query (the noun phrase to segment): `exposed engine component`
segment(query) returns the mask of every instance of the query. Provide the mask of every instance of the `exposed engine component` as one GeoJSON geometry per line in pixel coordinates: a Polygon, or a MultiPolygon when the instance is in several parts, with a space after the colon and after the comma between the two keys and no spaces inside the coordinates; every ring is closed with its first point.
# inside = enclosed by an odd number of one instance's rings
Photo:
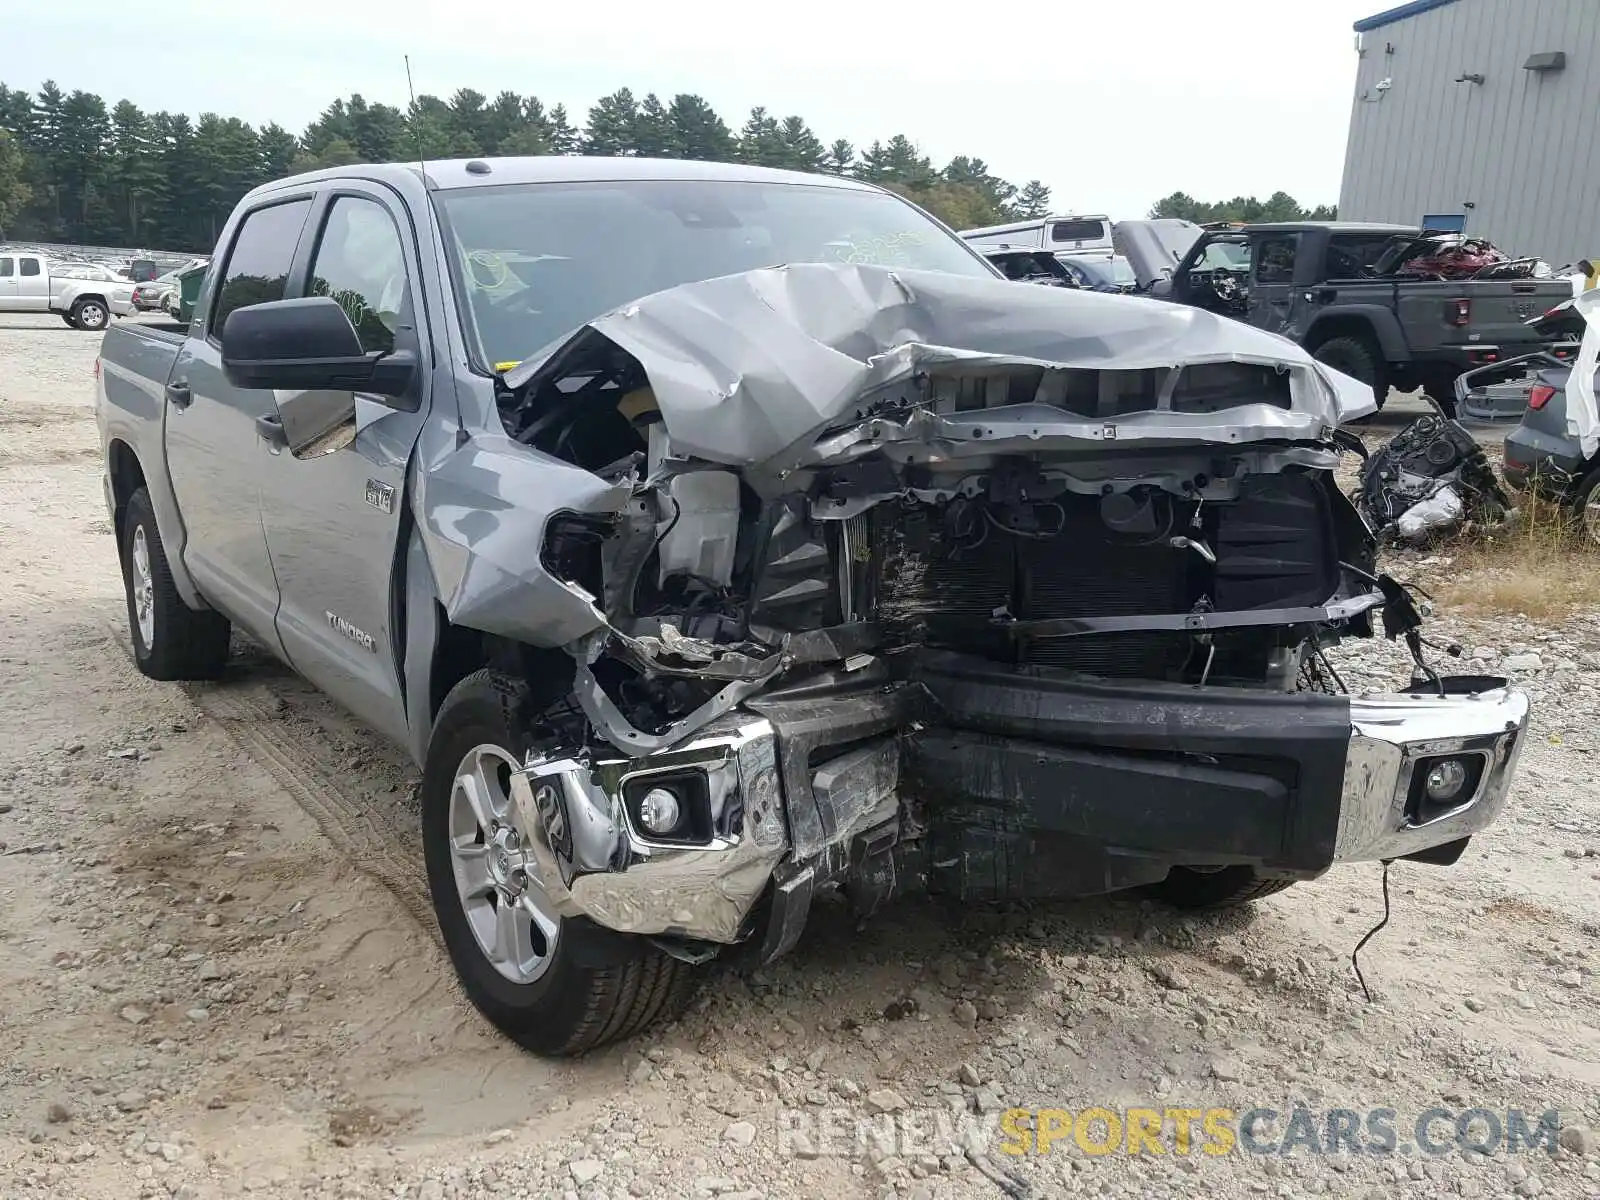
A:
{"type": "Polygon", "coordinates": [[[1357,503],[1377,534],[1417,543],[1451,532],[1464,524],[1498,527],[1510,516],[1511,504],[1482,449],[1468,430],[1433,404],[1435,411],[1418,418],[1367,459],[1361,471],[1357,503]]]}

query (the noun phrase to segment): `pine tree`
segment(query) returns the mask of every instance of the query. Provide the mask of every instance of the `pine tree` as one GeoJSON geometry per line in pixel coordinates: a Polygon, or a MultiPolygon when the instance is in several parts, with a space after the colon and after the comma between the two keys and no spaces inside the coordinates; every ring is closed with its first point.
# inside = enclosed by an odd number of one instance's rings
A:
{"type": "Polygon", "coordinates": [[[741,162],[772,167],[781,167],[787,164],[788,150],[783,140],[778,121],[769,116],[765,108],[758,106],[753,108],[738,137],[737,155],[741,162]]]}
{"type": "Polygon", "coordinates": [[[819,172],[824,171],[829,160],[829,152],[800,116],[789,116],[784,119],[778,129],[778,136],[784,148],[785,160],[781,165],[800,171],[819,172]]]}
{"type": "Polygon", "coordinates": [[[21,214],[31,196],[31,190],[25,180],[24,155],[17,138],[7,129],[0,127],[0,240],[4,240],[12,221],[21,214]]]}
{"type": "Polygon", "coordinates": [[[549,113],[551,153],[562,155],[573,155],[578,153],[582,145],[581,135],[571,124],[564,105],[558,104],[549,113]]]}
{"type": "Polygon", "coordinates": [[[1034,179],[1027,182],[1018,194],[1013,210],[1016,217],[1028,219],[1039,218],[1049,215],[1051,198],[1051,190],[1038,179],[1034,179]]]}
{"type": "Polygon", "coordinates": [[[733,137],[726,123],[699,95],[679,94],[674,97],[668,110],[668,118],[672,127],[673,144],[681,150],[682,157],[703,161],[729,162],[736,158],[736,150],[733,137]]]}
{"type": "Polygon", "coordinates": [[[642,157],[659,158],[679,158],[683,157],[669,113],[654,93],[649,93],[640,104],[634,124],[634,152],[642,157]]]}
{"type": "Polygon", "coordinates": [[[851,175],[855,160],[855,151],[853,146],[848,140],[839,139],[834,141],[828,149],[828,154],[824,169],[834,174],[843,175],[851,175]]]}
{"type": "Polygon", "coordinates": [[[623,88],[602,98],[590,109],[583,139],[584,153],[605,156],[627,156],[637,153],[637,139],[638,106],[630,89],[623,88]]]}

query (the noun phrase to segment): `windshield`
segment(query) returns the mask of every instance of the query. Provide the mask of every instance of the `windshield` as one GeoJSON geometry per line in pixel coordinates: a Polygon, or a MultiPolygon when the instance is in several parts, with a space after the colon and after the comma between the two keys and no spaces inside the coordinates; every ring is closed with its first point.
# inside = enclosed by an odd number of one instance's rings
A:
{"type": "Polygon", "coordinates": [[[631,180],[464,188],[437,194],[464,303],[463,318],[480,345],[483,364],[500,367],[517,361],[597,317],[633,299],[685,283],[790,263],[831,262],[913,268],[992,278],[994,273],[966,244],[893,195],[834,187],[749,182],[631,180]]]}

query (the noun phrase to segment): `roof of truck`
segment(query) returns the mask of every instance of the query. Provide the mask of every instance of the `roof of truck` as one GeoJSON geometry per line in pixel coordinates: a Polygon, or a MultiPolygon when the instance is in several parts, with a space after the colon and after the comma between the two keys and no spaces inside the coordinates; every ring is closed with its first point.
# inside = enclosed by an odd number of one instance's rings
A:
{"type": "Polygon", "coordinates": [[[1326,229],[1331,232],[1348,234],[1399,235],[1420,233],[1420,227],[1412,225],[1392,224],[1372,222],[1337,221],[1328,222],[1300,221],[1290,222],[1249,223],[1243,226],[1243,231],[1251,232],[1262,231],[1276,231],[1289,232],[1326,229]]]}
{"type": "MultiPolygon", "coordinates": [[[[426,179],[438,189],[534,183],[599,182],[626,180],[703,180],[725,182],[757,182],[835,187],[851,190],[875,191],[880,189],[846,177],[737,164],[691,160],[548,155],[540,156],[441,160],[425,162],[426,179]]],[[[266,185],[270,188],[328,178],[356,178],[379,179],[397,174],[418,175],[418,162],[382,164],[354,164],[309,173],[266,185]]]]}

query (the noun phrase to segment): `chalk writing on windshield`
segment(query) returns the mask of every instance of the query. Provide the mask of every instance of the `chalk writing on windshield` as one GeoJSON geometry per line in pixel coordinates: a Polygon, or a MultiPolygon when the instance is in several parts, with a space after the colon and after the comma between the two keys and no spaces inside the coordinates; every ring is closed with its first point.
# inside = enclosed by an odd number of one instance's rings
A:
{"type": "Polygon", "coordinates": [[[925,243],[922,234],[914,231],[898,231],[893,233],[869,235],[847,235],[845,239],[830,244],[829,248],[835,260],[853,265],[914,266],[925,243]]]}

